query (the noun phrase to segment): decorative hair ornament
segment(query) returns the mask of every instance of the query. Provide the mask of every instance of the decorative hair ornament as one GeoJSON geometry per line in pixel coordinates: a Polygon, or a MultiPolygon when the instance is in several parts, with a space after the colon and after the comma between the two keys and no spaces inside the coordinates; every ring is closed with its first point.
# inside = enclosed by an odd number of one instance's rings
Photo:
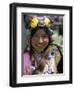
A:
{"type": "Polygon", "coordinates": [[[45,25],[48,29],[51,25],[51,23],[50,19],[46,18],[45,17],[44,22],[45,25]]]}
{"type": "Polygon", "coordinates": [[[51,20],[49,18],[45,17],[41,18],[42,17],[34,17],[31,21],[30,25],[32,29],[33,28],[36,28],[37,26],[41,27],[45,27],[49,28],[52,24],[51,20]]]}
{"type": "Polygon", "coordinates": [[[38,23],[38,19],[37,18],[33,18],[31,22],[31,28],[33,28],[37,27],[38,23]]]}

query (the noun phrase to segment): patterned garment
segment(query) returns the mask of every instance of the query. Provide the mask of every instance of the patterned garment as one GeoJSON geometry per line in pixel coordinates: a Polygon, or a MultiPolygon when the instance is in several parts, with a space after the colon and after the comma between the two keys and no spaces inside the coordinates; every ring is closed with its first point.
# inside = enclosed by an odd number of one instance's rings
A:
{"type": "Polygon", "coordinates": [[[58,73],[57,68],[57,66],[61,59],[61,55],[58,49],[55,45],[50,45],[44,53],[40,54],[36,54],[33,56],[34,60],[35,61],[33,65],[32,64],[32,58],[30,58],[30,54],[27,52],[28,53],[24,53],[24,57],[23,66],[24,75],[38,74],[54,74],[58,73]]]}
{"type": "MultiPolygon", "coordinates": [[[[39,74],[49,74],[58,73],[57,68],[58,63],[60,62],[61,56],[61,55],[58,49],[55,45],[50,45],[48,49],[43,53],[45,54],[40,54],[35,56],[37,57],[34,57],[35,63],[35,68],[38,68],[34,71],[36,71],[36,75],[38,71],[39,74]],[[38,69],[42,68],[42,64],[40,67],[39,65],[39,68],[37,67],[39,63],[40,64],[42,61],[43,59],[43,62],[45,61],[45,64],[44,69],[42,71],[38,69]]],[[[41,63],[43,64],[44,64],[44,63],[41,63]]]]}

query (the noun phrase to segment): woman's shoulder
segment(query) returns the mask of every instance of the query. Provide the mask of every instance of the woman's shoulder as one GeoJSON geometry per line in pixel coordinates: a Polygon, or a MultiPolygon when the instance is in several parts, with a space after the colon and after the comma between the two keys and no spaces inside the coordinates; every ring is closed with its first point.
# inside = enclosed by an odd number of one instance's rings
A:
{"type": "Polygon", "coordinates": [[[52,51],[58,51],[58,49],[56,45],[52,44],[53,45],[49,45],[46,51],[46,53],[48,53],[52,51]]]}

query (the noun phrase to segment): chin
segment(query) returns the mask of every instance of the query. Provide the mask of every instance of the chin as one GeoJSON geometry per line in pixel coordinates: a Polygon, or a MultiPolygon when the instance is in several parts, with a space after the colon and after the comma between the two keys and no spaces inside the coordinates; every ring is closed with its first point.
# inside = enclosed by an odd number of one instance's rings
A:
{"type": "Polygon", "coordinates": [[[41,52],[46,48],[40,49],[42,48],[38,49],[40,48],[34,50],[36,50],[36,51],[41,52]]]}

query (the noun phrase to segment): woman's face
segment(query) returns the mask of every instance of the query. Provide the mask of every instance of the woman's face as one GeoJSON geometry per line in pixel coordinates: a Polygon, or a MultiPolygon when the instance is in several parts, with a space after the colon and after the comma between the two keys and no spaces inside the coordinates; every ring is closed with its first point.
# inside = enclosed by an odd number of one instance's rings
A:
{"type": "Polygon", "coordinates": [[[40,52],[44,50],[44,49],[48,44],[49,40],[48,36],[43,29],[40,29],[37,31],[36,32],[33,36],[31,41],[32,45],[32,46],[36,51],[37,52],[39,53],[40,52]]]}

